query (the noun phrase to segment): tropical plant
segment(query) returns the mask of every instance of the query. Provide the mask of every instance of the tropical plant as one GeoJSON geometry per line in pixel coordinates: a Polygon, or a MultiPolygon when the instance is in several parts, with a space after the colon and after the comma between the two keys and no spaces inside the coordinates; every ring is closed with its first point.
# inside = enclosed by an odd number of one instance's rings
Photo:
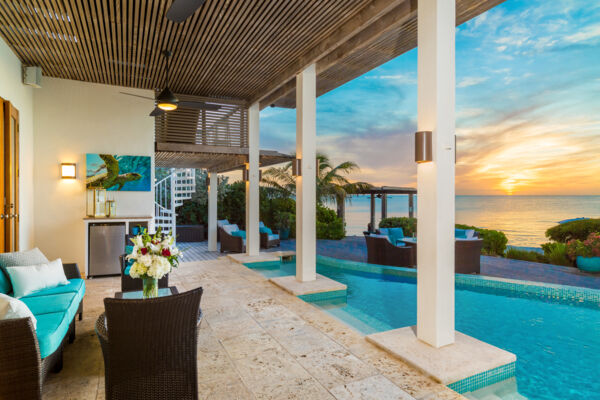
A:
{"type": "Polygon", "coordinates": [[[274,226],[278,229],[280,230],[285,229],[291,229],[292,224],[295,223],[295,215],[290,212],[282,211],[280,211],[276,213],[274,218],[275,220],[274,226]]]}
{"type": "Polygon", "coordinates": [[[345,238],[345,227],[341,218],[337,216],[335,211],[321,205],[317,205],[316,216],[316,233],[317,239],[324,239],[339,240],[345,238]]]}
{"type": "Polygon", "coordinates": [[[547,259],[549,263],[554,265],[573,266],[573,263],[569,259],[567,252],[567,247],[565,243],[555,242],[549,242],[541,245],[541,246],[547,259]]]}
{"type": "Polygon", "coordinates": [[[572,239],[577,239],[581,241],[586,240],[590,233],[595,232],[600,232],[600,218],[595,219],[585,219],[572,221],[557,225],[548,229],[545,234],[550,239],[557,242],[565,243],[572,239]]]}
{"type": "MultiPolygon", "coordinates": [[[[318,203],[322,204],[326,201],[335,201],[337,209],[337,216],[342,219],[342,224],[344,224],[345,214],[345,201],[353,194],[360,193],[372,187],[370,184],[365,182],[352,182],[348,180],[347,175],[360,169],[357,164],[351,161],[346,161],[334,166],[327,155],[320,153],[317,156],[317,165],[316,194],[318,203]]],[[[278,191],[281,197],[290,197],[295,196],[296,185],[296,181],[292,173],[292,164],[289,163],[281,167],[273,167],[264,171],[262,181],[269,187],[278,191]]]]}
{"type": "Polygon", "coordinates": [[[506,249],[505,257],[511,259],[526,261],[543,263],[547,262],[547,261],[544,255],[535,251],[519,249],[511,247],[507,251],[506,249]]]}
{"type": "Polygon", "coordinates": [[[568,242],[566,246],[568,256],[573,260],[577,258],[577,256],[586,257],[600,257],[600,233],[596,232],[591,232],[588,236],[584,241],[577,239],[573,239],[568,242]]]}

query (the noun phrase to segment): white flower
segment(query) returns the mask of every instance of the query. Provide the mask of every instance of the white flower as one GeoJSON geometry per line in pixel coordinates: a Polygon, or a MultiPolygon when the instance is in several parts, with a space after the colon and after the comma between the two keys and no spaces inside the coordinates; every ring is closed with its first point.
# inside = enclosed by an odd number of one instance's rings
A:
{"type": "Polygon", "coordinates": [[[138,262],[135,262],[131,267],[129,271],[129,275],[133,278],[138,278],[145,274],[146,274],[148,268],[142,264],[138,262]]]}
{"type": "Polygon", "coordinates": [[[137,261],[147,267],[150,267],[152,264],[153,260],[151,255],[149,254],[145,254],[147,255],[142,255],[137,258],[137,261]]]}
{"type": "Polygon", "coordinates": [[[161,279],[165,274],[170,273],[171,267],[168,261],[165,257],[159,256],[153,256],[151,265],[148,269],[147,274],[151,277],[158,279],[161,279]]]}
{"type": "Polygon", "coordinates": [[[143,239],[141,235],[138,235],[131,239],[132,243],[139,248],[145,247],[144,246],[143,239]]]}

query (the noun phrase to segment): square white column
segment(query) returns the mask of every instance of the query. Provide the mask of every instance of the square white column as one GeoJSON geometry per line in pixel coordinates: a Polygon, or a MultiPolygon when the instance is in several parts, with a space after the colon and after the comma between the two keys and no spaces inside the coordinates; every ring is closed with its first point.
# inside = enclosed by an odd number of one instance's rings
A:
{"type": "Polygon", "coordinates": [[[250,256],[255,256],[259,254],[260,243],[259,228],[259,111],[260,111],[258,102],[251,105],[248,110],[248,144],[249,148],[248,163],[248,174],[249,178],[246,184],[246,253],[250,256]]]}
{"type": "Polygon", "coordinates": [[[418,131],[432,131],[432,162],[419,163],[417,171],[418,207],[417,274],[417,338],[438,348],[455,342],[454,302],[454,268],[455,174],[455,21],[455,2],[446,0],[419,0],[418,5],[418,131]]]}
{"type": "Polygon", "coordinates": [[[211,172],[208,176],[209,185],[208,186],[208,251],[217,251],[217,205],[218,183],[217,173],[211,172]]]}
{"type": "Polygon", "coordinates": [[[296,279],[301,282],[312,281],[316,280],[316,69],[314,63],[296,76],[296,157],[301,160],[301,175],[297,177],[296,184],[296,279]]]}

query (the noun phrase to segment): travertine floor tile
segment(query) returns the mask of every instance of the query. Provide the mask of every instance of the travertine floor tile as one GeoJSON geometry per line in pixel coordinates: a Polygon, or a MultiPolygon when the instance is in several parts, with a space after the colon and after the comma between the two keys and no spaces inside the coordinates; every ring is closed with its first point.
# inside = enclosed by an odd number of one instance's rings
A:
{"type": "Polygon", "coordinates": [[[344,385],[337,386],[331,390],[332,394],[339,400],[411,400],[414,398],[400,389],[387,379],[380,375],[376,375],[371,377],[344,385]]]}

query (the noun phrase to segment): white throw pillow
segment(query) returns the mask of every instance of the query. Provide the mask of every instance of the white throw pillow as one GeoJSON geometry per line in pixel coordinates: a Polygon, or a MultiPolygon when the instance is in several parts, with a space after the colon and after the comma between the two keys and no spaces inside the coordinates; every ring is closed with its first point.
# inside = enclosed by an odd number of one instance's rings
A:
{"type": "Polygon", "coordinates": [[[15,266],[6,268],[12,283],[14,297],[19,298],[27,295],[31,293],[42,289],[55,287],[61,285],[65,285],[69,283],[65,275],[61,259],[58,259],[45,264],[30,266],[15,266]]]}
{"type": "Polygon", "coordinates": [[[0,293],[0,320],[10,319],[14,319],[30,317],[32,321],[35,330],[37,325],[37,321],[35,317],[25,303],[20,300],[10,296],[0,293]]]}

